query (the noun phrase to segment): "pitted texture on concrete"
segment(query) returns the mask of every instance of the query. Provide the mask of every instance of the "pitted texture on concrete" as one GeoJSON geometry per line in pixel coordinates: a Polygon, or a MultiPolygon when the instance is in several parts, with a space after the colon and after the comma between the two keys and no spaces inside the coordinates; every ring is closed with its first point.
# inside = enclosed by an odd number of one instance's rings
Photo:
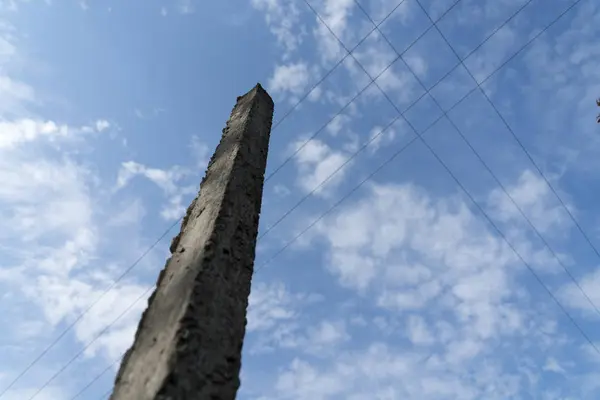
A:
{"type": "Polygon", "coordinates": [[[234,399],[240,384],[241,353],[246,323],[246,314],[253,270],[264,179],[274,103],[259,83],[254,89],[238,99],[216,151],[210,161],[198,195],[190,205],[183,220],[181,230],[171,243],[171,256],[159,276],[156,289],[150,298],[137,330],[134,343],[124,357],[116,379],[111,400],[199,400],[234,399]]]}

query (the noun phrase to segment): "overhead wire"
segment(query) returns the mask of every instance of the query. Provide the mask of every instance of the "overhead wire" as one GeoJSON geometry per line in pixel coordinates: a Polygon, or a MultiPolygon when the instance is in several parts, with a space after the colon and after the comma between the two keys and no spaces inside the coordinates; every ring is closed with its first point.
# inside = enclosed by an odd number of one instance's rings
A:
{"type": "MultiPolygon", "coordinates": [[[[375,81],[376,78],[372,78],[364,66],[352,54],[351,56],[364,72],[372,81],[382,94],[408,125],[436,159],[443,167],[498,234],[531,273],[561,310],[596,352],[600,355],[600,350],[583,329],[544,282],[530,265],[517,250],[483,208],[455,175],[432,147],[422,137],[423,133],[419,133],[410,121],[404,115],[386,93],[375,81]]],[[[307,5],[316,15],[320,22],[324,24],[330,32],[347,51],[345,44],[344,44],[307,0],[303,0],[307,5]]],[[[462,133],[449,117],[434,97],[428,92],[445,116],[460,134],[464,138],[462,133]]],[[[426,91],[427,90],[418,77],[402,57],[399,53],[398,56],[405,64],[409,70],[426,91]]],[[[565,10],[560,15],[556,20],[560,19],[563,16],[582,0],[576,0],[565,10]]],[[[589,298],[576,280],[571,274],[565,266],[561,263],[568,274],[586,297],[589,298]]],[[[538,38],[547,28],[533,37],[538,38]]],[[[481,84],[477,83],[477,89],[481,89],[481,84]]],[[[590,300],[593,307],[597,307],[590,300]]],[[[471,149],[476,152],[472,145],[471,149]]],[[[458,59],[462,61],[457,53],[458,59]]],[[[364,11],[361,5],[358,6],[364,11]]],[[[370,15],[366,15],[370,20],[370,15]]],[[[434,25],[436,24],[431,20],[434,25]]],[[[494,173],[489,169],[492,174],[494,173]]]]}
{"type": "MultiPolygon", "coordinates": [[[[132,269],[136,267],[143,258],[158,245],[158,244],[176,225],[182,221],[183,215],[173,222],[151,246],[106,289],[81,313],[35,358],[4,388],[0,392],[0,399],[9,390],[64,337],[79,321],[125,277],[132,269]]],[[[272,128],[272,132],[309,96],[311,92],[325,80],[347,57],[347,55],[336,64],[314,85],[300,99],[272,128]]],[[[379,24],[383,24],[395,11],[405,0],[401,0],[382,20],[379,24]]],[[[376,28],[374,28],[355,45],[354,49],[358,48],[376,28]]],[[[265,179],[265,182],[274,176],[280,170],[282,165],[265,179]]],[[[288,158],[284,163],[290,162],[288,158]]],[[[319,131],[317,131],[313,137],[317,135],[319,131]]],[[[328,122],[330,123],[335,117],[328,122]]]]}
{"type": "MultiPolygon", "coordinates": [[[[478,88],[475,88],[466,94],[458,101],[433,122],[420,134],[415,131],[417,136],[407,143],[374,171],[349,192],[306,228],[298,234],[281,249],[268,260],[259,266],[255,271],[256,273],[262,268],[271,262],[302,235],[337,207],[359,188],[367,181],[399,155],[403,151],[433,126],[438,122],[476,90],[478,88]]],[[[577,0],[574,4],[562,13],[543,29],[543,30],[533,37],[526,43],[515,53],[504,62],[489,75],[479,83],[480,86],[493,76],[509,62],[541,35],[544,32],[553,25],[572,8],[582,0],[577,0]]],[[[515,253],[523,262],[526,266],[529,265],[525,261],[508,241],[502,233],[488,217],[488,219],[498,232],[500,236],[504,238],[515,253]]],[[[549,292],[549,293],[568,316],[570,316],[566,310],[562,306],[540,279],[539,281],[549,292]]],[[[581,328],[580,331],[596,351],[600,352],[581,328]]],[[[478,205],[458,180],[454,177],[457,182],[476,205],[478,205]]],[[[428,90],[432,90],[442,80],[440,80],[428,90]]],[[[444,167],[445,165],[442,160],[438,156],[438,160],[444,167]]],[[[579,325],[571,317],[571,321],[577,326],[579,325]]],[[[451,175],[454,176],[451,172],[446,165],[446,168],[451,175]]],[[[484,42],[488,40],[492,36],[488,36],[484,42]]],[[[429,147],[435,157],[436,155],[430,147],[429,147]]],[[[486,215],[484,211],[479,207],[483,214],[486,215]]],[[[493,33],[497,32],[500,28],[497,28],[493,33]]],[[[427,147],[428,146],[426,142],[421,139],[427,147]]],[[[534,276],[537,276],[534,271],[530,269],[534,274],[534,276]]],[[[62,373],[68,365],[61,370],[62,373]]],[[[400,114],[394,121],[401,117],[400,114]]],[[[331,179],[330,175],[326,180],[331,179]]],[[[477,48],[482,46],[482,42],[477,48]]],[[[168,230],[161,238],[165,236],[168,230]]],[[[389,128],[393,123],[388,125],[389,128]]],[[[473,53],[472,51],[469,55],[473,53]]]]}
{"type": "MultiPolygon", "coordinates": [[[[450,43],[447,38],[438,27],[436,22],[433,21],[419,0],[415,0],[423,10],[431,22],[455,55],[460,61],[465,70],[476,84],[479,90],[498,116],[513,138],[542,178],[547,186],[551,191],[585,240],[596,255],[600,260],[600,252],[589,237],[556,190],[537,163],[534,160],[530,153],[516,134],[508,122],[488,95],[477,80],[471,71],[461,59],[455,49],[450,43]]],[[[593,303],[587,294],[584,295],[600,316],[600,311],[593,303]]],[[[579,4],[579,0],[571,3],[566,12],[579,4]]],[[[577,285],[583,293],[583,291],[578,282],[577,285]]],[[[567,272],[571,277],[571,274],[568,270],[567,272]]],[[[380,30],[376,26],[375,29],[380,30]]]]}
{"type": "MultiPolygon", "coordinates": [[[[598,315],[600,316],[600,310],[583,288],[579,282],[574,276],[530,219],[525,213],[497,176],[448,114],[446,118],[465,143],[489,173],[497,184],[527,223],[550,252],[553,257],[562,268],[598,315]]],[[[448,40],[438,27],[435,25],[437,30],[454,53],[461,65],[465,66],[464,62],[450,44],[448,40]]],[[[422,81],[406,61],[402,58],[403,62],[419,84],[426,90],[426,88],[422,81]]],[[[379,28],[375,28],[395,52],[399,54],[393,43],[389,39],[379,28]]],[[[358,1],[354,0],[361,12],[369,19],[371,23],[374,23],[370,16],[358,1]]],[[[422,5],[419,0],[414,0],[417,2],[432,24],[436,24],[422,5]]],[[[430,97],[442,113],[443,109],[438,100],[428,91],[430,97]]],[[[534,0],[527,0],[516,12],[520,12],[534,0]]],[[[473,75],[469,72],[480,90],[481,88],[473,75]]],[[[396,108],[399,113],[400,111],[396,108]]]]}

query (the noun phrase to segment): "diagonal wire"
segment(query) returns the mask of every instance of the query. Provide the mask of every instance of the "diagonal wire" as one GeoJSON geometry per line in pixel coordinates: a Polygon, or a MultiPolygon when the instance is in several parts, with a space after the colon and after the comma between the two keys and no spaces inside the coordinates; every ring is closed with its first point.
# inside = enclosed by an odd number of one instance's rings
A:
{"type": "Polygon", "coordinates": [[[132,269],[136,267],[139,263],[149,252],[155,248],[158,244],[180,220],[176,220],[139,258],[116,279],[113,283],[72,322],[66,329],[27,366],[20,374],[15,377],[11,383],[0,392],[0,398],[41,359],[90,311],[97,303],[117,285],[119,281],[123,279],[132,269]]]}
{"type": "Polygon", "coordinates": [[[99,398],[98,400],[108,400],[111,395],[112,391],[112,387],[110,390],[106,392],[100,397],[99,398]]]}
{"type": "MultiPolygon", "coordinates": [[[[22,371],[15,377],[11,383],[0,392],[0,398],[9,390],[41,359],[78,323],[81,319],[86,314],[118,284],[132,269],[136,267],[143,258],[179,223],[184,217],[179,217],[173,224],[169,226],[156,242],[154,243],[94,301],[69,325],[65,329],[52,343],[47,347],[22,371]]],[[[271,131],[273,131],[313,92],[350,54],[347,54],[336,64],[306,93],[295,104],[274,126],[271,131]]],[[[385,22],[406,0],[401,0],[380,22],[377,27],[385,22]]],[[[265,182],[271,178],[292,158],[302,149],[300,147],[297,152],[288,159],[266,178],[265,182]]],[[[375,31],[375,27],[357,43],[352,50],[353,52],[359,46],[375,31]]],[[[406,51],[416,43],[426,33],[434,26],[431,26],[413,42],[406,51]]],[[[335,119],[336,115],[324,126],[311,137],[311,140],[330,123],[335,119]]],[[[338,115],[356,99],[357,95],[354,99],[338,112],[338,115]]],[[[307,142],[302,146],[306,146],[307,142]]],[[[396,61],[395,59],[392,64],[396,61]]]]}
{"type": "MultiPolygon", "coordinates": [[[[274,124],[272,130],[276,129],[304,100],[324,81],[325,81],[327,77],[331,75],[335,69],[345,61],[350,54],[348,53],[343,57],[318,81],[293,105],[283,117],[274,124]]],[[[352,48],[349,52],[354,52],[359,46],[395,12],[406,0],[401,0],[391,11],[352,48]]]]}
{"type": "MultiPolygon", "coordinates": [[[[578,281],[562,261],[544,237],[539,231],[517,203],[496,175],[451,118],[448,114],[446,118],[474,154],[479,160],[492,177],[536,234],[550,252],[553,257],[566,273],[599,316],[600,316],[600,310],[581,286],[578,281]]],[[[424,84],[403,57],[400,56],[402,61],[421,86],[426,89],[424,84]]],[[[393,44],[379,28],[376,28],[385,40],[397,54],[399,54],[393,44]]],[[[371,22],[374,23],[370,16],[357,0],[354,0],[360,9],[371,22]]],[[[439,109],[443,112],[443,108],[432,94],[428,93],[430,97],[439,109]]],[[[416,0],[424,12],[433,24],[435,23],[420,2],[420,0],[416,0]]],[[[517,13],[521,12],[533,0],[529,0],[520,7],[517,13]]],[[[435,25],[437,30],[450,47],[450,44],[437,25],[435,25]]],[[[464,66],[464,62],[452,48],[460,63],[464,66]]]]}
{"type": "MultiPolygon", "coordinates": [[[[351,104],[360,94],[352,99],[345,105],[323,126],[318,130],[291,155],[283,163],[278,166],[272,174],[265,179],[265,183],[295,156],[329,124],[351,104]]],[[[501,29],[506,25],[524,9],[531,0],[522,6],[507,19],[486,36],[485,39],[469,52],[465,57],[463,61],[469,58],[492,38],[501,29]]],[[[462,64],[458,62],[434,83],[427,91],[431,91],[436,87],[457,68],[462,64]]],[[[461,0],[459,0],[454,3],[439,17],[434,21],[437,23],[443,19],[461,0]]],[[[411,109],[424,97],[429,93],[426,92],[422,94],[405,109],[404,114],[411,109]]],[[[419,40],[429,31],[432,26],[427,29],[400,54],[404,54],[419,40]]],[[[394,59],[390,65],[377,75],[374,79],[377,80],[382,74],[386,72],[388,68],[398,60],[394,59]]],[[[350,56],[355,49],[353,47],[345,56],[350,56]]]]}
{"type": "MultiPolygon", "coordinates": [[[[85,386],[72,397],[68,400],[74,400],[78,398],[80,396],[111,369],[116,366],[117,363],[122,359],[125,354],[125,353],[126,352],[122,353],[120,357],[116,359],[111,363],[102,371],[97,375],[85,386]]],[[[103,398],[107,396],[106,393],[103,397],[103,398]]]]}
{"type": "MultiPolygon", "coordinates": [[[[255,269],[256,273],[270,263],[310,229],[347,199],[360,187],[374,176],[380,170],[388,164],[418,138],[414,137],[410,142],[395,153],[381,165],[374,172],[368,176],[355,187],[309,225],[288,242],[268,260],[255,269]]],[[[493,77],[540,36],[562,18],[572,7],[569,7],[543,28],[543,30],[531,38],[479,83],[483,84],[493,77]]],[[[447,110],[423,130],[422,135],[428,131],[438,122],[459,105],[468,97],[477,90],[476,86],[465,94],[447,110]]],[[[500,28],[511,20],[515,16],[514,14],[504,22],[499,28],[494,31],[492,35],[499,31],[500,28]]],[[[492,36],[488,36],[476,49],[489,40],[492,36]]],[[[466,58],[475,51],[472,51],[466,58]]],[[[577,0],[576,4],[582,0],[577,0]]],[[[438,81],[436,85],[442,82],[438,81]]],[[[433,89],[434,85],[429,90],[433,89]]]]}
{"type": "MultiPolygon", "coordinates": [[[[86,309],[47,347],[22,371],[17,376],[11,383],[0,392],[0,398],[38,362],[42,358],[81,320],[81,318],[114,288],[118,282],[122,279],[166,236],[183,218],[183,216],[177,219],[172,225],[168,227],[155,243],[154,243],[120,276],[86,309]]],[[[272,131],[274,131],[316,88],[347,58],[349,54],[347,54],[336,64],[295,103],[293,107],[273,126],[272,131]]],[[[380,25],[384,23],[406,0],[401,0],[386,16],[353,47],[352,51],[359,47],[376,29],[380,25]]],[[[265,181],[265,182],[278,172],[283,165],[280,165],[265,181]]],[[[284,163],[290,162],[288,158],[284,163]]],[[[425,31],[417,40],[426,33],[425,31]]],[[[431,25],[427,31],[433,27],[431,25]]],[[[437,18],[438,21],[442,18],[437,18]]],[[[344,110],[342,109],[338,114],[344,110]]],[[[317,135],[318,131],[313,137],[317,135]]],[[[332,121],[334,118],[327,123],[332,121]]]]}
{"type": "Polygon", "coordinates": [[[153,288],[152,286],[148,288],[135,300],[115,319],[107,325],[89,342],[78,352],[64,365],[47,380],[28,400],[32,400],[37,397],[40,393],[64,371],[82,354],[89,348],[103,335],[118,321],[125,315],[141,300],[147,296],[148,292],[153,288]]]}
{"type": "MultiPolygon", "coordinates": [[[[487,101],[492,107],[519,146],[523,151],[531,163],[534,167],[558,200],[580,233],[591,248],[598,258],[600,258],[600,252],[592,242],[563,200],[533,158],[522,142],[515,133],[503,115],[498,109],[472,73],[463,61],[459,61],[473,80],[487,101]]],[[[458,59],[461,60],[455,49],[450,43],[445,35],[441,31],[437,25],[423,7],[419,0],[417,2],[447,44],[458,59]]],[[[578,4],[581,0],[576,0],[570,5],[565,12],[570,10],[578,4]]],[[[596,306],[593,307],[600,316],[600,312],[596,306]]],[[[591,302],[588,296],[585,297],[591,302]]]]}
{"type": "MultiPolygon", "coordinates": [[[[580,284],[570,271],[564,264],[546,240],[536,228],[504,187],[488,165],[484,161],[453,121],[452,121],[448,115],[448,119],[452,125],[490,173],[518,210],[545,245],[550,251],[553,256],[567,274],[600,317],[600,310],[583,289],[580,284]]],[[[489,97],[485,93],[473,75],[468,69],[448,40],[421,4],[420,0],[416,0],[427,16],[435,26],[437,30],[451,49],[461,62],[463,66],[474,80],[478,87],[502,119],[512,134],[516,137],[514,133],[508,124],[504,119],[489,97]]],[[[594,250],[600,258],[600,255],[596,249],[573,216],[555,191],[553,191],[572,219],[594,250]]],[[[567,10],[569,10],[577,4],[575,1],[567,10]]],[[[441,110],[442,109],[435,98],[431,96],[441,110]]],[[[545,178],[542,172],[538,169],[541,175],[545,178]]],[[[547,185],[551,186],[547,179],[546,181],[547,185]]],[[[526,154],[527,152],[519,141],[526,154]]]]}
{"type": "MultiPolygon", "coordinates": [[[[273,261],[304,234],[345,201],[363,185],[382,169],[390,163],[402,152],[417,140],[419,136],[416,136],[398,150],[349,192],[329,208],[310,224],[301,231],[268,259],[254,270],[256,274],[273,261]]],[[[512,55],[486,77],[482,80],[480,84],[484,84],[503,68],[534,41],[544,32],[561,19],[572,7],[563,12],[551,22],[540,32],[523,45],[512,55]]],[[[459,105],[478,88],[473,88],[462,97],[447,110],[429,125],[420,135],[422,136],[459,105]]],[[[600,351],[583,331],[583,335],[596,351],[600,354],[600,351]]],[[[504,239],[518,256],[520,254],[510,244],[505,237],[504,239]]],[[[100,399],[103,399],[110,395],[111,389],[100,399]]],[[[562,310],[569,315],[564,308],[558,303],[562,310]]],[[[550,292],[551,297],[555,299],[554,295],[550,292]]],[[[578,324],[571,319],[577,327],[578,324]]],[[[540,283],[548,290],[542,282],[540,283]]],[[[576,4],[582,0],[577,0],[576,4]]],[[[528,265],[524,260],[524,265],[528,265]]],[[[502,232],[499,232],[503,237],[502,232]]]]}
{"type": "MultiPolygon", "coordinates": [[[[50,350],[63,338],[74,325],[110,291],[115,287],[117,283],[137,265],[167,234],[175,225],[181,221],[183,217],[181,217],[173,223],[149,249],[145,252],[110,286],[70,325],[35,359],[0,393],[0,398],[45,355],[50,350]]],[[[485,40],[472,50],[465,58],[469,57],[482,46],[516,15],[516,13],[507,20],[488,35],[485,40]]],[[[328,75],[350,54],[347,54],[339,63],[335,65],[331,71],[325,76],[304,95],[302,99],[306,99],[310,93],[321,83],[325,80],[328,75]]],[[[431,90],[444,80],[461,63],[458,63],[436,82],[429,90],[431,90]]],[[[402,0],[377,26],[381,25],[405,0],[402,0]]],[[[427,30],[420,35],[405,51],[411,47],[423,36],[433,27],[431,25],[427,30]]],[[[425,93],[417,99],[404,111],[405,113],[415,105],[427,93],[425,93]]],[[[284,163],[288,162],[296,154],[309,142],[307,141],[289,158],[284,163]]],[[[455,2],[437,21],[441,20],[456,4],[455,2]]],[[[284,165],[282,164],[270,176],[265,179],[265,182],[273,176],[284,165]]],[[[375,29],[375,28],[362,39],[352,51],[366,39],[375,29]]],[[[277,123],[273,129],[279,125],[291,112],[290,111],[277,123]]],[[[312,140],[324,127],[323,127],[308,140],[312,140]]],[[[338,114],[339,115],[349,104],[346,104],[338,114]]],[[[299,103],[292,107],[295,109],[299,103]]],[[[329,123],[336,117],[334,116],[328,123],[329,123]]],[[[272,225],[269,230],[273,228],[272,225]]],[[[396,61],[395,59],[392,64],[396,61]]]]}
{"type": "MultiPolygon", "coordinates": [[[[288,163],[305,147],[336,118],[345,110],[373,84],[381,76],[400,58],[396,57],[389,65],[380,72],[364,87],[353,97],[323,125],[316,131],[289,156],[269,175],[265,178],[264,182],[266,183],[288,163]]],[[[408,47],[403,50],[400,54],[404,54],[409,50],[424,36],[434,27],[431,25],[410,43],[408,47]]],[[[456,0],[447,10],[436,19],[436,23],[440,21],[462,0],[456,0]]],[[[345,46],[343,46],[347,53],[346,57],[349,56],[355,59],[353,52],[355,49],[350,50],[345,46]]],[[[416,104],[423,96],[420,96],[412,105],[416,104]]]]}
{"type": "MultiPolygon", "coordinates": [[[[167,234],[176,225],[181,221],[183,217],[181,217],[173,223],[149,249],[145,252],[120,276],[116,279],[114,283],[110,286],[71,324],[37,357],[0,393],[0,398],[46,354],[73,328],[75,324],[109,292],[115,287],[117,283],[135,267],[167,234]]],[[[275,174],[292,158],[329,123],[355,100],[359,96],[356,96],[347,104],[331,119],[321,128],[292,155],[269,176],[265,180],[265,182],[275,174]]],[[[466,59],[482,46],[515,16],[514,15],[507,20],[488,35],[485,40],[471,51],[465,58],[466,59]]],[[[436,82],[429,90],[431,90],[444,80],[450,73],[461,64],[458,63],[436,82]]],[[[417,39],[410,44],[404,52],[408,51],[416,42],[430,30],[434,26],[430,26],[427,30],[422,33],[417,39]]],[[[445,11],[436,21],[438,22],[461,0],[457,0],[454,4],[445,11]]],[[[381,25],[405,0],[402,0],[377,26],[381,25]]],[[[403,112],[407,113],[417,102],[428,93],[425,93],[418,98],[403,112]]],[[[325,79],[331,72],[321,79],[303,98],[305,99],[316,86],[324,81],[325,79]]],[[[375,28],[364,37],[352,51],[370,35],[375,29],[375,28]]],[[[397,61],[397,59],[379,74],[383,74],[391,65],[397,61]]],[[[282,122],[283,118],[273,129],[282,122]]],[[[271,226],[269,230],[275,227],[271,226]]],[[[347,54],[344,59],[349,55],[351,54],[347,54]]]]}
{"type": "MultiPolygon", "coordinates": [[[[477,208],[488,222],[528,269],[557,305],[594,349],[600,354],[600,350],[596,346],[580,325],[576,321],[530,265],[510,242],[485,211],[482,206],[478,203],[470,193],[429,144],[425,141],[412,124],[402,113],[396,105],[373,79],[361,63],[351,54],[352,57],[355,61],[367,75],[390,103],[414,132],[421,141],[444,168],[470,200],[477,208]]],[[[303,0],[307,5],[316,15],[320,22],[324,24],[330,32],[342,46],[346,49],[344,44],[307,0],[303,0]]],[[[564,15],[582,0],[575,0],[560,16],[564,15]]],[[[425,89],[425,87],[416,75],[400,55],[398,56],[405,64],[425,89]]],[[[576,280],[573,277],[573,281],[580,287],[576,280]]],[[[444,116],[450,120],[446,112],[444,116]]],[[[359,3],[361,10],[365,11],[359,3]]],[[[481,90],[480,83],[477,87],[481,90]]],[[[434,100],[439,107],[439,103],[434,99],[434,100]]],[[[564,266],[563,266],[566,271],[572,276],[564,266]]],[[[451,124],[458,129],[454,123],[451,124]]],[[[437,25],[432,21],[438,30],[437,25]]],[[[583,290],[582,291],[587,298],[587,296],[583,290]]],[[[455,53],[459,59],[461,58],[455,53]]],[[[440,105],[440,110],[443,110],[440,105]]],[[[366,14],[369,19],[371,18],[366,14]]]]}
{"type": "MultiPolygon", "coordinates": [[[[66,335],[80,320],[134,268],[135,268],[142,259],[183,219],[183,217],[179,217],[140,257],[127,269],[93,302],[52,342],[22,371],[15,377],[11,383],[0,392],[0,399],[18,381],[66,335]]],[[[272,173],[264,180],[265,183],[272,177],[327,126],[367,89],[372,83],[366,86],[334,115],[331,119],[318,130],[306,141],[272,173]]],[[[406,53],[413,46],[428,32],[434,27],[431,24],[427,29],[418,36],[402,53],[406,53]]],[[[456,0],[441,16],[436,19],[437,22],[444,18],[461,0],[456,0]]],[[[384,23],[405,0],[402,0],[380,23],[384,23]]],[[[375,79],[376,79],[388,70],[399,58],[395,58],[375,79]]],[[[376,28],[372,28],[374,29],[362,39],[353,50],[369,36],[376,28]]],[[[325,77],[318,82],[323,82],[325,77]]],[[[309,91],[305,98],[309,95],[309,91]]],[[[336,65],[332,70],[338,66],[336,65]]],[[[349,55],[347,54],[344,59],[349,55]]],[[[419,100],[418,98],[415,103],[419,100]]]]}

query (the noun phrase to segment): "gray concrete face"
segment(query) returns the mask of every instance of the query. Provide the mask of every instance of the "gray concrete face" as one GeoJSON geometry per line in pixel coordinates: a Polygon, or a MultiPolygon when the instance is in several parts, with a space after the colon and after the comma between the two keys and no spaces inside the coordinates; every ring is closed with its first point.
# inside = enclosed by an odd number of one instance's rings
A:
{"type": "Polygon", "coordinates": [[[171,256],[159,276],[156,289],[150,298],[137,330],[134,343],[123,358],[111,400],[199,400],[234,399],[240,384],[241,353],[246,323],[246,313],[254,264],[256,242],[273,109],[273,102],[262,86],[258,85],[238,100],[200,186],[199,194],[188,209],[179,233],[171,243],[171,256]]]}

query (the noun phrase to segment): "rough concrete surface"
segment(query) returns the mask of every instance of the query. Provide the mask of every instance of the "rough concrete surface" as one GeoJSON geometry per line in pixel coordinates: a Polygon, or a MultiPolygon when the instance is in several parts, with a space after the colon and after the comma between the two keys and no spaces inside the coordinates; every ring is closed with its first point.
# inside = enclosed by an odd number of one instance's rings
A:
{"type": "Polygon", "coordinates": [[[254,264],[256,241],[274,103],[259,83],[250,92],[240,97],[223,132],[223,136],[209,164],[198,195],[189,207],[180,231],[171,244],[172,255],[159,275],[156,289],[150,298],[137,330],[134,343],[123,358],[111,400],[141,400],[234,399],[240,384],[241,353],[246,323],[246,313],[254,264]]]}

